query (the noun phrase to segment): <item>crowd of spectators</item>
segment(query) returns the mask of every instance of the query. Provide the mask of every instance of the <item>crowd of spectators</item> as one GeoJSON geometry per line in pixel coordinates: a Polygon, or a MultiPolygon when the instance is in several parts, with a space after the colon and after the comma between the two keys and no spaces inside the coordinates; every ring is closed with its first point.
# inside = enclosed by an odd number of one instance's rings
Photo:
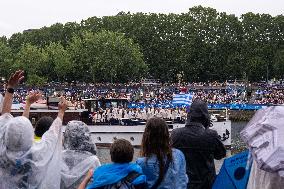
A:
{"type": "MultiPolygon", "coordinates": [[[[74,84],[62,83],[50,83],[40,88],[40,90],[43,95],[43,100],[45,100],[49,97],[55,97],[64,96],[69,102],[73,106],[79,109],[84,107],[83,99],[99,99],[103,98],[110,99],[127,99],[131,103],[142,103],[151,105],[162,104],[171,104],[175,94],[182,93],[188,93],[192,94],[194,98],[198,97],[210,104],[284,104],[284,99],[283,84],[243,83],[245,82],[226,82],[222,83],[216,82],[200,82],[198,83],[167,83],[163,84],[157,83],[146,84],[142,83],[129,83],[125,84],[109,83],[100,83],[94,84],[78,83],[74,84]]],[[[14,104],[24,103],[29,92],[35,89],[24,85],[22,85],[14,92],[14,104]]],[[[4,91],[5,85],[1,85],[3,86],[0,91],[3,95],[4,91]]]]}
{"type": "Polygon", "coordinates": [[[283,89],[279,89],[275,88],[274,89],[266,90],[257,90],[255,93],[255,98],[253,102],[255,104],[284,104],[284,91],[283,89]]]}
{"type": "Polygon", "coordinates": [[[13,98],[14,90],[19,82],[24,78],[23,71],[20,70],[14,73],[9,80],[7,89],[0,118],[0,188],[25,188],[29,189],[33,188],[44,189],[70,189],[121,188],[137,189],[156,188],[171,188],[182,189],[186,188],[188,181],[188,177],[186,173],[186,163],[183,153],[177,149],[172,149],[168,127],[165,121],[159,118],[153,118],[147,123],[143,138],[143,143],[142,147],[143,155],[136,163],[132,163],[134,153],[134,149],[130,142],[124,139],[118,139],[114,141],[110,148],[110,155],[113,163],[102,165],[96,155],[97,151],[96,146],[92,139],[91,134],[86,124],[80,121],[71,121],[67,124],[64,135],[62,131],[62,123],[65,112],[67,108],[67,101],[63,96],[58,104],[58,114],[56,119],[50,122],[40,137],[38,132],[35,139],[35,132],[29,119],[30,105],[37,101],[40,97],[40,93],[33,92],[28,95],[27,100],[27,105],[22,115],[18,117],[14,117],[10,114],[13,98]],[[154,162],[159,161],[160,167],[148,166],[150,160],[154,162]],[[154,151],[148,148],[152,143],[154,151]],[[157,130],[160,137],[161,138],[157,140],[157,130]],[[165,159],[167,163],[164,164],[165,159]]]}
{"type": "Polygon", "coordinates": [[[227,166],[228,170],[221,172],[217,177],[215,168],[214,159],[220,160],[226,156],[226,149],[220,140],[216,131],[209,129],[210,121],[207,103],[199,99],[194,100],[190,108],[185,127],[174,129],[170,134],[168,126],[164,120],[156,116],[150,118],[147,122],[143,133],[139,158],[133,163],[134,148],[128,140],[122,139],[115,139],[110,148],[111,163],[101,165],[97,153],[96,145],[93,141],[89,129],[85,123],[73,120],[68,123],[63,134],[62,125],[64,115],[68,105],[65,98],[61,97],[58,106],[58,114],[56,120],[44,121],[47,127],[41,128],[42,123],[38,123],[35,130],[29,119],[31,105],[41,98],[41,93],[33,92],[27,96],[25,109],[22,116],[14,117],[10,114],[12,105],[14,90],[24,77],[23,71],[19,70],[13,74],[9,80],[0,117],[0,188],[55,189],[100,189],[104,188],[159,189],[208,189],[223,188],[233,185],[229,188],[253,189],[260,188],[271,189],[280,188],[284,185],[283,170],[278,168],[283,166],[283,152],[281,155],[282,143],[275,144],[275,141],[281,141],[282,125],[277,121],[283,119],[283,106],[270,107],[257,112],[255,116],[241,133],[251,152],[252,156],[249,160],[249,153],[238,155],[233,159],[225,159],[223,166],[227,166]],[[268,136],[267,132],[271,133],[270,127],[276,130],[273,135],[268,136]],[[246,164],[246,168],[240,166],[235,169],[238,164],[246,164]],[[249,170],[253,159],[253,169],[249,170]],[[219,179],[221,183],[215,182],[219,179]]]}

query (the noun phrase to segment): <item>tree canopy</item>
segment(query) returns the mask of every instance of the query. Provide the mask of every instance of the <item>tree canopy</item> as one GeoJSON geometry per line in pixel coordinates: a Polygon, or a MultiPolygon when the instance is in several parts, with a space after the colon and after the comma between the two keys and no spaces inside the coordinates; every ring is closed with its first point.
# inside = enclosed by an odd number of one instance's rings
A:
{"type": "Polygon", "coordinates": [[[134,43],[132,39],[126,37],[121,33],[106,31],[103,31],[95,33],[89,32],[84,32],[81,37],[77,36],[73,37],[67,48],[70,54],[73,61],[73,73],[76,77],[77,80],[86,81],[113,82],[123,82],[132,81],[140,78],[146,73],[147,69],[147,65],[144,63],[143,56],[138,45],[134,43]]]}
{"type": "Polygon", "coordinates": [[[230,79],[247,79],[251,81],[257,81],[274,78],[283,78],[284,64],[284,15],[273,16],[265,14],[246,13],[239,17],[223,12],[219,12],[212,8],[198,6],[189,9],[188,12],[179,14],[131,13],[120,12],[116,16],[92,17],[77,23],[71,22],[64,24],[57,23],[49,27],[45,27],[14,34],[8,39],[4,37],[0,38],[0,66],[1,76],[6,76],[9,70],[19,67],[26,69],[28,75],[40,77],[45,81],[55,80],[60,81],[70,81],[74,80],[90,82],[124,82],[138,80],[143,77],[154,78],[166,82],[176,82],[180,73],[185,81],[208,81],[217,80],[222,81],[230,79]]]}

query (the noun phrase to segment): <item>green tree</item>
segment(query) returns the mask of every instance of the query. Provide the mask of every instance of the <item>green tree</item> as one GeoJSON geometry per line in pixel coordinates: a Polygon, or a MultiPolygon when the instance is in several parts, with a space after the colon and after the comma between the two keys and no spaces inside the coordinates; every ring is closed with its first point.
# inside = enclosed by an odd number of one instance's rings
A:
{"type": "Polygon", "coordinates": [[[130,81],[141,78],[147,70],[147,67],[143,60],[143,56],[138,45],[134,43],[131,39],[127,38],[122,34],[113,32],[105,31],[94,34],[90,32],[86,32],[82,34],[82,38],[78,37],[74,37],[72,42],[69,45],[68,50],[72,58],[74,67],[74,71],[76,70],[77,74],[74,74],[78,77],[81,73],[81,80],[90,81],[98,81],[123,82],[130,81]]]}
{"type": "Polygon", "coordinates": [[[2,41],[0,41],[0,77],[2,77],[7,78],[11,72],[12,65],[13,61],[13,55],[12,51],[5,42],[4,40],[2,41]]]}
{"type": "Polygon", "coordinates": [[[55,43],[53,42],[44,48],[46,49],[44,49],[48,56],[47,57],[47,62],[49,73],[49,79],[52,80],[63,81],[70,80],[68,81],[72,80],[72,63],[68,51],[64,49],[64,47],[59,43],[55,43]]]}
{"type": "MultiPolygon", "coordinates": [[[[65,24],[58,23],[38,29],[27,30],[22,33],[17,33],[8,38],[8,45],[15,57],[21,50],[24,44],[29,44],[35,46],[44,54],[46,49],[51,57],[47,61],[49,65],[45,65],[50,70],[55,69],[54,58],[58,63],[62,61],[62,73],[68,73],[69,66],[72,65],[72,74],[58,76],[58,72],[50,71],[44,75],[50,79],[64,80],[99,81],[123,81],[132,80],[140,77],[140,72],[133,71],[129,63],[124,65],[126,69],[119,70],[125,62],[129,62],[130,56],[137,57],[132,60],[132,64],[143,61],[141,70],[145,70],[146,64],[148,68],[147,76],[165,81],[177,81],[177,74],[182,73],[186,81],[199,81],[235,79],[240,79],[244,77],[252,81],[256,81],[265,78],[268,72],[269,78],[280,77],[281,54],[284,44],[284,15],[279,15],[274,17],[268,14],[262,14],[246,13],[239,17],[221,12],[209,7],[196,6],[189,9],[187,13],[173,14],[139,13],[121,12],[114,16],[94,17],[81,21],[81,23],[69,22],[65,24]],[[45,47],[51,43],[59,44],[63,46],[54,45],[55,51],[45,47]],[[126,58],[120,58],[126,56],[118,49],[124,49],[128,52],[126,58]],[[131,49],[139,49],[135,51],[127,50],[127,45],[131,49]],[[68,63],[68,54],[70,54],[71,64],[68,63]],[[116,44],[121,44],[121,48],[117,47],[116,44]],[[135,77],[130,72],[135,73],[135,77]]],[[[0,40],[7,44],[7,39],[3,36],[0,40]]],[[[45,73],[41,67],[39,73],[45,73]]]]}
{"type": "MultiPolygon", "coordinates": [[[[245,59],[244,60],[246,65],[245,70],[248,75],[249,79],[255,81],[259,80],[260,76],[266,79],[267,75],[267,71],[269,73],[268,78],[269,79],[273,77],[273,63],[274,55],[277,51],[281,42],[281,38],[279,38],[278,27],[278,23],[276,23],[274,18],[270,15],[266,14],[261,14],[247,13],[241,16],[243,32],[243,38],[241,42],[242,44],[242,53],[245,59]],[[257,61],[262,67],[255,66],[257,61]],[[250,70],[253,68],[255,70],[250,70]],[[249,74],[250,73],[255,73],[253,74],[249,74]]],[[[283,43],[283,37],[282,40],[283,43]]]]}
{"type": "Polygon", "coordinates": [[[31,85],[35,84],[36,86],[39,83],[35,80],[38,79],[41,81],[46,81],[50,70],[49,67],[47,60],[47,55],[42,49],[37,47],[30,44],[24,44],[21,48],[19,52],[17,53],[15,63],[14,69],[24,69],[27,76],[28,82],[31,85]]]}
{"type": "Polygon", "coordinates": [[[45,83],[46,85],[47,79],[48,78],[41,76],[39,76],[35,74],[29,74],[26,84],[29,86],[35,87],[33,86],[39,87],[44,85],[45,83]]]}
{"type": "Polygon", "coordinates": [[[274,66],[275,71],[276,69],[275,73],[275,77],[279,79],[284,79],[284,49],[279,49],[275,54],[274,61],[275,63],[274,66]]]}

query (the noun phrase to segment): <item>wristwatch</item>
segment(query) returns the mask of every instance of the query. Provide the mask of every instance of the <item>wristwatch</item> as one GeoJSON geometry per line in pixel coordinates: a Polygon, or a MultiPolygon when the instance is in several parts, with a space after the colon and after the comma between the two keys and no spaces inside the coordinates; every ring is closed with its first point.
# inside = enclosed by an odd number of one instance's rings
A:
{"type": "Polygon", "coordinates": [[[7,88],[7,92],[13,94],[14,93],[14,89],[12,88],[7,88]]]}

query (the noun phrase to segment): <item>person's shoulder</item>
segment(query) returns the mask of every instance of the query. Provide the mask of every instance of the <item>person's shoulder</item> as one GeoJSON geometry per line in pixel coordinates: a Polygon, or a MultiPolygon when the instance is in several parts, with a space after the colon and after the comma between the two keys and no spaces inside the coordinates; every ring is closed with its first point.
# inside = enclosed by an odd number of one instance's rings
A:
{"type": "Polygon", "coordinates": [[[1,121],[8,120],[14,117],[9,113],[5,113],[1,115],[0,118],[1,121]]]}
{"type": "Polygon", "coordinates": [[[146,158],[144,157],[141,157],[137,158],[136,162],[138,165],[142,165],[146,162],[146,158]]]}
{"type": "Polygon", "coordinates": [[[182,128],[177,128],[172,130],[172,133],[180,133],[187,129],[186,127],[180,127],[182,128]]]}
{"type": "Polygon", "coordinates": [[[100,166],[100,161],[98,157],[95,155],[91,155],[89,158],[90,161],[94,164],[98,165],[99,164],[100,166]]]}
{"type": "Polygon", "coordinates": [[[172,151],[173,155],[178,155],[183,154],[179,149],[173,148],[172,151]]]}
{"type": "Polygon", "coordinates": [[[99,168],[103,169],[108,168],[114,167],[116,165],[113,163],[108,163],[101,165],[99,168]]]}
{"type": "Polygon", "coordinates": [[[206,134],[213,136],[218,136],[218,134],[216,130],[210,129],[206,129],[206,134]]]}
{"type": "Polygon", "coordinates": [[[144,157],[138,158],[136,162],[139,166],[144,167],[142,166],[152,165],[156,164],[157,163],[157,159],[156,155],[152,155],[152,156],[148,158],[144,157]],[[146,164],[147,161],[147,165],[146,164]]]}
{"type": "Polygon", "coordinates": [[[180,159],[184,159],[184,155],[183,152],[175,148],[172,149],[173,156],[179,158],[180,159]]]}
{"type": "Polygon", "coordinates": [[[1,115],[0,118],[0,126],[5,125],[8,121],[12,119],[14,117],[9,113],[5,113],[1,115]]]}

